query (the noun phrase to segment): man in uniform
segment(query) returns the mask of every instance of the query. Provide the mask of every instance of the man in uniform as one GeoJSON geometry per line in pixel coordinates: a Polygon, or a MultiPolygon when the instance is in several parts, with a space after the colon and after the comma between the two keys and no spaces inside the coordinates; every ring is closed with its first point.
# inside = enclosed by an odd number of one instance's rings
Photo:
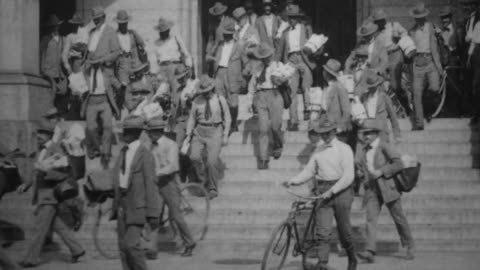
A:
{"type": "Polygon", "coordinates": [[[232,125],[229,131],[234,132],[238,130],[237,125],[239,98],[239,93],[241,90],[246,88],[246,82],[242,74],[242,71],[245,64],[242,48],[234,38],[235,26],[233,21],[230,21],[224,24],[223,35],[223,41],[220,42],[215,53],[215,65],[214,65],[216,84],[215,90],[226,99],[229,106],[230,113],[232,117],[232,125]]]}
{"type": "Polygon", "coordinates": [[[218,174],[216,166],[219,160],[219,156],[222,145],[227,145],[231,122],[231,117],[227,102],[223,96],[215,94],[215,81],[206,75],[203,75],[200,80],[197,92],[197,97],[194,99],[187,124],[186,141],[191,142],[190,151],[190,157],[193,163],[197,177],[205,185],[211,199],[218,196],[217,182],[218,174]],[[205,165],[203,153],[206,149],[207,160],[205,165]]]}
{"type": "MultiPolygon", "coordinates": [[[[429,119],[430,115],[424,115],[423,100],[423,94],[425,86],[425,80],[427,80],[429,89],[435,93],[440,90],[440,74],[443,74],[443,69],[440,61],[440,57],[437,44],[437,40],[435,36],[435,31],[432,23],[428,22],[426,18],[429,13],[429,10],[425,8],[425,4],[420,2],[410,11],[410,15],[415,19],[415,26],[411,29],[409,33],[413,40],[417,49],[416,54],[413,60],[413,95],[414,119],[413,130],[424,130],[424,120],[425,116],[429,119]]],[[[433,95],[428,95],[430,100],[428,101],[434,101],[431,99],[437,99],[439,98],[433,95]]]]}
{"type": "Polygon", "coordinates": [[[380,140],[379,134],[382,130],[382,124],[379,120],[373,119],[366,119],[359,130],[365,146],[357,148],[355,160],[357,175],[361,180],[365,188],[364,202],[367,212],[367,221],[366,232],[367,236],[366,251],[358,254],[360,258],[364,259],[369,263],[373,263],[376,250],[376,228],[382,205],[385,204],[389,210],[400,236],[402,245],[407,247],[406,259],[410,260],[414,260],[414,243],[408,222],[403,212],[401,204],[400,193],[397,191],[393,176],[400,171],[403,167],[400,155],[393,147],[384,141],[380,140]]]}
{"type": "Polygon", "coordinates": [[[65,181],[75,185],[68,173],[68,159],[61,147],[52,141],[53,134],[53,128],[47,127],[37,128],[37,142],[39,151],[35,165],[36,171],[35,179],[31,182],[26,182],[19,187],[18,191],[22,193],[28,190],[29,187],[33,185],[34,190],[32,203],[36,205],[35,216],[34,222],[36,229],[26,252],[19,264],[25,268],[34,267],[39,264],[41,251],[47,237],[51,229],[60,236],[69,249],[72,255],[71,260],[75,264],[81,256],[85,255],[85,251],[79,243],[74,239],[70,229],[58,215],[58,210],[59,204],[64,203],[58,195],[56,191],[56,187],[65,181]]]}
{"type": "Polygon", "coordinates": [[[191,257],[196,244],[180,209],[181,199],[180,191],[177,183],[177,179],[179,168],[179,148],[175,141],[168,138],[165,133],[166,122],[160,117],[156,117],[149,120],[147,124],[147,132],[151,142],[151,151],[155,159],[155,173],[157,177],[157,183],[159,190],[161,196],[168,207],[169,215],[175,223],[185,247],[184,252],[180,255],[183,257],[191,257]]]}
{"type": "Polygon", "coordinates": [[[260,37],[260,41],[266,43],[270,45],[270,47],[275,48],[275,36],[279,28],[280,24],[280,20],[273,12],[273,5],[272,0],[263,0],[264,14],[257,19],[256,23],[256,27],[258,31],[260,37]]]}
{"type": "MultiPolygon", "coordinates": [[[[189,73],[191,74],[193,66],[192,58],[190,54],[187,50],[182,39],[176,35],[171,34],[170,31],[174,24],[173,22],[164,18],[160,18],[157,25],[154,27],[159,33],[159,38],[154,43],[154,47],[155,59],[158,65],[158,72],[154,69],[152,73],[162,73],[168,80],[169,86],[175,89],[176,80],[174,76],[175,69],[180,65],[184,65],[189,69],[189,73]]],[[[171,99],[177,99],[173,95],[171,99]]],[[[150,65],[153,67],[156,65],[150,65]]]]}
{"type": "Polygon", "coordinates": [[[269,158],[270,156],[269,149],[272,149],[272,154],[275,159],[279,159],[281,155],[283,146],[283,136],[281,128],[282,124],[283,104],[283,99],[276,85],[272,81],[272,73],[278,65],[278,62],[273,62],[274,49],[267,43],[261,43],[254,53],[255,57],[263,62],[263,68],[253,75],[249,85],[248,101],[252,100],[258,114],[260,135],[259,136],[259,142],[260,148],[258,169],[264,170],[269,168],[269,158]]]}
{"type": "Polygon", "coordinates": [[[290,107],[290,118],[288,126],[288,131],[298,131],[298,124],[299,120],[298,113],[298,95],[299,86],[302,90],[304,103],[304,119],[307,120],[310,118],[307,109],[309,107],[310,101],[308,93],[313,82],[312,71],[315,67],[315,63],[310,61],[307,56],[303,53],[303,48],[309,36],[304,25],[300,23],[300,19],[303,15],[297,5],[292,5],[287,11],[290,26],[283,34],[276,52],[276,60],[281,61],[285,63],[289,62],[296,67],[296,71],[293,77],[290,81],[290,86],[292,98],[292,103],[290,107]],[[300,80],[302,84],[300,87],[300,80]]]}
{"type": "Polygon", "coordinates": [[[160,207],[161,203],[157,185],[157,179],[155,173],[155,160],[152,154],[139,140],[140,136],[143,131],[144,121],[142,117],[129,117],[124,120],[123,125],[123,140],[125,144],[121,151],[112,173],[112,178],[114,189],[114,199],[112,205],[112,213],[111,220],[117,220],[117,225],[118,241],[121,261],[123,270],[143,270],[147,269],[144,250],[140,246],[141,235],[145,225],[148,224],[153,231],[157,229],[159,225],[159,218],[161,211],[160,207]]]}
{"type": "Polygon", "coordinates": [[[300,185],[310,181],[314,181],[314,193],[321,197],[316,201],[314,205],[316,213],[315,220],[316,227],[315,232],[318,243],[318,248],[317,255],[319,260],[316,269],[323,270],[327,270],[332,222],[334,215],[335,217],[340,239],[343,247],[346,251],[348,258],[348,270],[355,270],[357,266],[357,262],[353,240],[351,223],[350,222],[350,212],[353,199],[353,189],[350,187],[354,179],[354,157],[350,146],[336,139],[336,124],[328,119],[329,118],[324,116],[316,122],[318,125],[311,130],[320,135],[322,139],[308,163],[300,174],[283,184],[287,187],[300,185]]]}
{"type": "Polygon", "coordinates": [[[86,140],[87,154],[90,159],[100,156],[103,167],[108,167],[111,158],[112,116],[119,117],[120,113],[115,101],[112,84],[115,79],[114,70],[115,64],[118,57],[121,53],[121,49],[114,29],[105,23],[106,16],[102,7],[98,6],[92,9],[92,15],[95,26],[91,31],[90,34],[86,64],[89,86],[89,92],[82,105],[82,116],[86,117],[87,127],[86,140]],[[98,118],[102,118],[101,129],[99,130],[98,122],[98,118]]]}

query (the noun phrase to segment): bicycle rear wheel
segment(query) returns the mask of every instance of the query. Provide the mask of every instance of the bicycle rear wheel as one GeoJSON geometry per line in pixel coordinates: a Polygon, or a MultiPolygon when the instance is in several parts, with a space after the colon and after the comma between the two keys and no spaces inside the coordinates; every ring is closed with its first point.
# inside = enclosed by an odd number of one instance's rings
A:
{"type": "Polygon", "coordinates": [[[261,270],[278,270],[282,269],[286,259],[287,254],[288,254],[291,236],[291,225],[287,222],[282,222],[273,232],[270,238],[263,256],[261,267],[261,270]]]}
{"type": "Polygon", "coordinates": [[[97,208],[97,212],[95,216],[95,220],[94,225],[92,231],[92,235],[95,247],[101,256],[107,259],[115,259],[119,258],[118,247],[116,235],[115,231],[116,225],[116,221],[109,221],[110,214],[112,209],[110,207],[106,208],[104,204],[99,204],[97,208]],[[106,237],[109,236],[102,230],[111,227],[113,232],[112,237],[106,237]],[[110,240],[105,240],[107,238],[110,240]],[[99,238],[102,237],[102,239],[99,238]]]}
{"type": "Polygon", "coordinates": [[[207,192],[202,185],[194,183],[187,183],[181,187],[181,198],[180,209],[184,216],[185,220],[189,227],[193,237],[195,241],[203,240],[205,237],[208,230],[208,219],[210,207],[209,197],[207,192]]]}
{"type": "Polygon", "coordinates": [[[442,110],[443,106],[445,102],[446,94],[446,90],[447,82],[446,84],[446,79],[444,76],[440,89],[440,101],[432,115],[432,118],[436,118],[440,113],[442,110]]]}

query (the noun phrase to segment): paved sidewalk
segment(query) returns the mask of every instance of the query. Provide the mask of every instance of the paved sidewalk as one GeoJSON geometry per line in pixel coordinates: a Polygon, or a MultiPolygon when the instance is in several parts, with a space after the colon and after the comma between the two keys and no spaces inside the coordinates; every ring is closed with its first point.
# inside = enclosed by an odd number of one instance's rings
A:
{"type": "MultiPolygon", "coordinates": [[[[363,264],[359,265],[358,270],[440,270],[446,269],[463,270],[478,270],[480,263],[480,256],[476,253],[422,253],[417,255],[416,261],[406,261],[401,258],[400,254],[395,254],[378,256],[375,264],[363,264]]],[[[223,257],[196,253],[193,258],[181,258],[175,254],[161,253],[157,260],[148,262],[149,268],[153,270],[157,269],[170,270],[260,270],[260,258],[236,258],[233,256],[223,257]]],[[[82,258],[78,264],[68,264],[68,255],[64,254],[51,258],[53,260],[34,269],[43,270],[92,270],[96,269],[107,270],[120,270],[121,266],[118,260],[101,260],[97,258],[82,258]]],[[[335,254],[331,255],[330,265],[332,270],[341,270],[346,269],[346,258],[338,258],[335,254]]],[[[284,270],[301,270],[301,264],[298,258],[297,259],[287,260],[284,270]]]]}

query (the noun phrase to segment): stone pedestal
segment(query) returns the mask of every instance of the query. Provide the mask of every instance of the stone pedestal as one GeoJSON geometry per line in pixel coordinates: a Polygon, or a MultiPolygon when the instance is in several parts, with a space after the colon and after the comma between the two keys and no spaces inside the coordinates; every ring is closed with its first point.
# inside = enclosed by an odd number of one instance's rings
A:
{"type": "MultiPolygon", "coordinates": [[[[49,84],[39,76],[39,0],[0,0],[0,31],[2,38],[0,44],[0,151],[5,152],[18,148],[28,154],[35,151],[35,123],[41,119],[41,115],[52,106],[52,95],[49,84]]],[[[30,161],[23,159],[19,159],[21,177],[29,178],[31,174],[30,161]]]]}

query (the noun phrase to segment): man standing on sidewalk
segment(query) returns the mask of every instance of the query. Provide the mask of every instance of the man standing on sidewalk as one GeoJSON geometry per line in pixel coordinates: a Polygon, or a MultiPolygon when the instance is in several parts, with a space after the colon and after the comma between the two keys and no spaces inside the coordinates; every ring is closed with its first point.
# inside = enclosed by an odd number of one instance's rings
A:
{"type": "Polygon", "coordinates": [[[343,143],[336,138],[336,124],[325,116],[314,122],[317,126],[313,127],[312,131],[321,136],[323,143],[319,145],[302,172],[292,179],[284,183],[285,187],[301,185],[309,181],[314,181],[314,193],[321,197],[315,203],[315,209],[316,213],[315,220],[316,227],[315,232],[318,243],[318,263],[315,269],[324,270],[328,270],[329,253],[332,222],[334,215],[336,220],[341,243],[347,254],[348,258],[348,270],[355,270],[357,266],[357,262],[352,234],[352,229],[350,221],[350,212],[353,199],[353,189],[350,187],[354,179],[354,158],[352,150],[347,144],[343,143]]]}
{"type": "Polygon", "coordinates": [[[218,196],[217,182],[218,174],[218,170],[216,166],[219,160],[219,156],[222,146],[227,145],[231,122],[231,116],[229,111],[227,102],[223,96],[215,94],[215,81],[206,75],[203,75],[200,80],[197,92],[198,96],[194,99],[187,124],[186,142],[191,142],[190,151],[190,157],[194,165],[196,174],[200,181],[204,184],[206,189],[209,193],[210,198],[214,198],[218,196]],[[206,150],[207,160],[205,165],[204,161],[204,151],[206,150]]]}
{"type": "Polygon", "coordinates": [[[252,76],[249,86],[248,100],[252,103],[252,100],[258,114],[260,135],[259,138],[259,147],[260,149],[258,169],[263,170],[268,169],[270,156],[269,149],[272,149],[272,154],[275,159],[279,159],[281,155],[283,146],[283,136],[281,128],[282,124],[283,104],[283,99],[277,87],[272,81],[272,73],[278,65],[278,62],[273,62],[272,58],[275,50],[266,43],[261,43],[254,52],[254,56],[263,62],[263,66],[261,70],[252,76]]]}
{"type": "MultiPolygon", "coordinates": [[[[177,143],[165,136],[165,132],[166,122],[160,117],[156,117],[148,121],[147,126],[147,132],[151,140],[151,151],[155,159],[155,173],[157,177],[157,183],[159,190],[161,196],[168,207],[169,215],[175,223],[185,247],[184,252],[180,255],[183,257],[191,257],[193,250],[196,246],[189,228],[184,218],[180,208],[181,200],[180,190],[177,183],[177,179],[179,170],[179,149],[177,143]]],[[[153,237],[153,243],[156,243],[155,237],[153,237]]]]}
{"type": "Polygon", "coordinates": [[[379,215],[383,204],[387,206],[394,221],[400,237],[402,245],[407,247],[406,260],[414,260],[414,243],[408,222],[403,212],[401,204],[400,194],[397,190],[393,176],[400,171],[403,167],[400,155],[392,146],[380,139],[379,135],[382,130],[382,124],[379,120],[373,119],[366,119],[359,130],[362,136],[364,143],[364,147],[357,148],[355,160],[356,164],[357,175],[362,181],[365,188],[364,203],[367,213],[367,221],[366,232],[367,236],[366,251],[359,253],[358,256],[369,263],[373,263],[376,250],[376,229],[379,215]]]}

